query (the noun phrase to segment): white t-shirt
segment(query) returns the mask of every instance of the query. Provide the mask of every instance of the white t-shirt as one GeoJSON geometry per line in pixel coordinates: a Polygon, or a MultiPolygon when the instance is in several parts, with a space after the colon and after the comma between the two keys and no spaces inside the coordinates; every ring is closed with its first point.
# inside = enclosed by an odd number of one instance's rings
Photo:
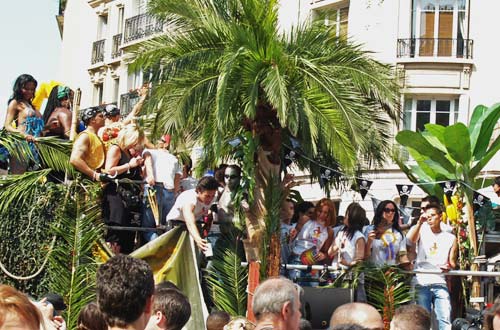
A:
{"type": "MultiPolygon", "coordinates": [[[[420,236],[417,245],[417,254],[415,270],[426,270],[441,271],[439,266],[448,264],[449,254],[455,240],[455,236],[447,232],[442,231],[438,233],[433,233],[430,227],[427,223],[423,223],[420,232],[420,236]]],[[[415,279],[417,284],[421,285],[438,284],[446,284],[445,277],[441,274],[416,274],[415,279]]]]}
{"type": "Polygon", "coordinates": [[[318,252],[322,247],[325,242],[328,238],[328,227],[326,227],[314,220],[309,220],[302,228],[298,234],[293,242],[293,248],[292,250],[295,255],[301,255],[305,251],[314,247],[315,247],[318,252]]]}
{"type": "Polygon", "coordinates": [[[187,205],[195,205],[194,212],[195,220],[199,219],[203,216],[208,215],[208,212],[212,203],[206,204],[200,202],[197,198],[197,194],[195,190],[196,189],[192,189],[181,193],[177,198],[174,205],[168,214],[166,220],[175,220],[186,221],[183,212],[183,207],[187,205]]]}
{"type": "MultiPolygon", "coordinates": [[[[371,254],[368,260],[378,266],[381,266],[385,264],[391,265],[395,265],[399,259],[397,257],[402,254],[406,254],[407,251],[406,244],[407,246],[406,239],[401,233],[397,231],[390,227],[379,239],[373,239],[371,246],[371,254]]],[[[368,234],[374,226],[365,232],[365,239],[368,240],[368,234]]]]}
{"type": "Polygon", "coordinates": [[[170,154],[167,150],[163,149],[145,149],[143,152],[143,157],[145,153],[149,153],[151,155],[152,159],[153,174],[155,181],[163,183],[166,189],[174,189],[174,180],[176,174],[182,175],[182,172],[179,166],[178,159],[174,155],[170,154]]]}
{"type": "Polygon", "coordinates": [[[348,239],[347,235],[347,231],[340,231],[335,239],[335,244],[338,248],[338,257],[337,259],[341,268],[346,269],[350,267],[340,264],[340,260],[342,259],[349,263],[353,261],[355,257],[356,247],[356,242],[360,239],[365,239],[365,237],[359,230],[355,232],[351,239],[348,239]]]}

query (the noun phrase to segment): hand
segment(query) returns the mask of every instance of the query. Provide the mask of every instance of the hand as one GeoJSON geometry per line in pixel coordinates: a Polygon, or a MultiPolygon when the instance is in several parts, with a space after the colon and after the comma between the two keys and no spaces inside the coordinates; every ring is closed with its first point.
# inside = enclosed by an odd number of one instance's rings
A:
{"type": "Polygon", "coordinates": [[[440,265],[439,267],[442,271],[443,272],[447,272],[451,270],[451,266],[447,263],[448,264],[440,265]]]}
{"type": "Polygon", "coordinates": [[[320,251],[320,252],[317,253],[314,257],[315,261],[319,262],[320,261],[324,260],[326,258],[326,254],[320,251]]]}
{"type": "Polygon", "coordinates": [[[428,219],[426,215],[424,214],[422,214],[419,218],[418,222],[421,224],[426,223],[428,219]]]}
{"type": "Polygon", "coordinates": [[[151,185],[151,187],[155,185],[155,180],[153,176],[147,176],[146,178],[146,182],[150,187],[151,185]]]}
{"type": "Polygon", "coordinates": [[[37,139],[33,136],[29,134],[26,134],[25,136],[25,140],[29,142],[35,142],[36,140],[37,139]]]}
{"type": "Polygon", "coordinates": [[[137,156],[132,158],[131,159],[128,164],[129,164],[130,168],[134,168],[142,165],[144,161],[144,160],[141,156],[137,156]]]}
{"type": "Polygon", "coordinates": [[[375,231],[373,230],[368,233],[368,237],[367,237],[370,242],[374,240],[375,238],[376,240],[376,235],[377,235],[375,231]]]}
{"type": "Polygon", "coordinates": [[[147,95],[149,91],[149,87],[148,84],[144,84],[142,87],[137,89],[138,94],[140,97],[144,97],[144,99],[147,95]]]}
{"type": "Polygon", "coordinates": [[[297,230],[294,228],[293,227],[290,231],[289,235],[290,239],[290,240],[294,240],[297,234],[297,230]]]}
{"type": "Polygon", "coordinates": [[[202,239],[200,238],[195,241],[195,242],[199,249],[203,252],[205,252],[208,248],[208,244],[206,239],[202,239]]]}
{"type": "Polygon", "coordinates": [[[115,178],[109,175],[110,174],[103,173],[99,173],[97,177],[98,179],[98,181],[103,182],[110,182],[115,178]]]}

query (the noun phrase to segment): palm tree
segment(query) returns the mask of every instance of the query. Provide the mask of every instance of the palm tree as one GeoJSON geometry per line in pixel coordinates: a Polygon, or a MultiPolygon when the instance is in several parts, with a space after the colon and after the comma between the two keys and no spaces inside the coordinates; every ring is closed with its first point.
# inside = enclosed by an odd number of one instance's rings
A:
{"type": "MultiPolygon", "coordinates": [[[[154,87],[149,106],[156,115],[156,123],[152,133],[160,134],[167,130],[180,138],[187,133],[205,149],[203,165],[212,167],[220,161],[234,156],[234,150],[227,142],[242,135],[244,158],[243,171],[249,183],[250,211],[245,215],[250,245],[259,249],[266,226],[264,219],[266,214],[264,188],[273,177],[279,177],[284,146],[290,146],[290,137],[298,141],[302,152],[312,159],[321,159],[323,164],[340,169],[345,173],[353,173],[365,159],[381,163],[386,157],[390,148],[392,124],[399,120],[398,93],[391,67],[378,62],[359,46],[337,38],[331,29],[321,24],[302,24],[285,33],[280,32],[278,25],[278,0],[152,0],[149,4],[149,12],[165,20],[168,33],[139,45],[136,50],[132,69],[150,71],[154,87]]],[[[319,177],[321,169],[302,158],[299,165],[310,169],[313,176],[319,177]]]]}

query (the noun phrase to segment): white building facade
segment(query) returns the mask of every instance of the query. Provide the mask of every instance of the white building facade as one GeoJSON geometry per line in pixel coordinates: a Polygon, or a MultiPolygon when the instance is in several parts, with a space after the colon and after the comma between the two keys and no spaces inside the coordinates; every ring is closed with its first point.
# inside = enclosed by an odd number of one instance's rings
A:
{"type": "MultiPolygon", "coordinates": [[[[458,121],[467,123],[475,106],[481,104],[489,106],[500,100],[499,88],[494,79],[500,76],[500,65],[497,54],[496,31],[489,22],[494,22],[500,9],[500,1],[490,0],[283,0],[280,9],[280,28],[286,30],[295,24],[320,17],[329,25],[334,26],[339,36],[344,37],[361,44],[378,60],[394,65],[400,78],[403,116],[399,129],[422,130],[425,123],[453,124],[458,121]]],[[[82,91],[81,107],[115,102],[125,111],[130,110],[136,97],[128,91],[138,87],[143,83],[142,73],[129,72],[127,63],[128,53],[131,46],[163,31],[163,25],[146,14],[146,0],[68,0],[64,21],[61,71],[62,81],[74,88],[80,87],[82,91]]],[[[395,184],[410,183],[396,165],[388,164],[383,168],[365,174],[367,178],[374,181],[370,191],[373,196],[379,199],[398,199],[395,184]]],[[[305,199],[316,200],[324,196],[318,184],[298,187],[305,199]]],[[[348,192],[331,197],[347,203],[361,198],[357,193],[348,192]]],[[[488,176],[500,175],[500,162],[497,157],[488,165],[488,176]]],[[[415,186],[409,201],[417,203],[425,193],[415,186]]],[[[371,202],[366,201],[364,206],[371,210],[371,202]]]]}

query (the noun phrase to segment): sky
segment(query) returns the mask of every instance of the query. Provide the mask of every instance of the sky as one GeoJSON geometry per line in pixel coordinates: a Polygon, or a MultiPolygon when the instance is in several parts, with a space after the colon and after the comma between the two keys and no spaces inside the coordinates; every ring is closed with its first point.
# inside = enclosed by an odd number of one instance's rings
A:
{"type": "Polygon", "coordinates": [[[0,13],[0,43],[3,49],[0,53],[0,127],[3,127],[8,99],[12,93],[12,87],[16,78],[23,73],[31,74],[39,83],[52,80],[57,80],[61,47],[61,40],[55,16],[58,14],[58,0],[32,0],[10,1],[2,1],[2,9],[0,13]]]}

